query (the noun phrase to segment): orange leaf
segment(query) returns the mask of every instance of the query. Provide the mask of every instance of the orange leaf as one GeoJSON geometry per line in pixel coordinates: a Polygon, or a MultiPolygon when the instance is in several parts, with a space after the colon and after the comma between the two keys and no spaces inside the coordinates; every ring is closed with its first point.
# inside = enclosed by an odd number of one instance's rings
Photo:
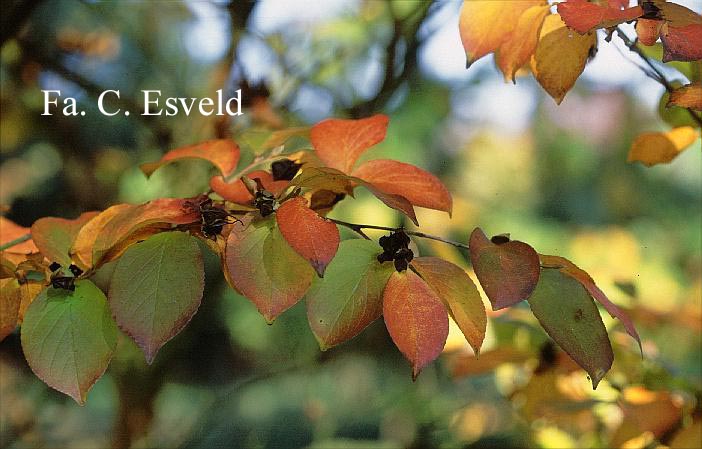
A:
{"type": "Polygon", "coordinates": [[[530,6],[520,17],[513,32],[496,53],[497,64],[504,76],[505,80],[515,81],[515,75],[518,70],[527,63],[534,52],[536,48],[541,27],[545,18],[549,13],[549,5],[530,6]]]}
{"type": "Polygon", "coordinates": [[[341,239],[336,224],[321,217],[307,206],[307,200],[302,197],[296,197],[283,203],[276,212],[276,219],[281,233],[291,247],[301,256],[311,263],[319,277],[323,277],[326,267],[336,254],[341,239]]]}
{"type": "Polygon", "coordinates": [[[528,298],[538,283],[540,271],[540,263],[538,253],[528,244],[518,241],[509,241],[505,243],[497,244],[491,242],[480,228],[475,228],[470,237],[469,244],[470,257],[475,273],[491,303],[493,310],[497,310],[508,307],[528,298]]]}
{"type": "Polygon", "coordinates": [[[418,276],[413,272],[408,270],[403,272],[396,272],[392,274],[385,288],[383,295],[383,313],[385,324],[394,343],[412,365],[412,375],[415,380],[421,370],[441,353],[448,335],[448,317],[446,309],[437,294],[418,276]]]}
{"type": "Polygon", "coordinates": [[[604,5],[587,2],[583,0],[573,0],[557,4],[557,11],[567,26],[581,34],[584,34],[598,28],[606,28],[615,26],[621,23],[631,21],[641,16],[644,12],[641,6],[637,6],[629,8],[620,9],[615,5],[604,5]]]}
{"type": "Polygon", "coordinates": [[[125,210],[136,206],[125,204],[119,204],[112,206],[101,212],[95,217],[86,223],[79,231],[76,236],[72,247],[70,251],[70,255],[75,258],[75,262],[81,269],[86,270],[93,266],[93,248],[98,235],[109,221],[117,215],[125,210]]]}
{"type": "Polygon", "coordinates": [[[665,0],[643,0],[642,8],[646,11],[645,18],[663,20],[675,27],[682,27],[693,24],[702,24],[702,16],[687,7],[665,0]]]}
{"type": "Polygon", "coordinates": [[[82,214],[78,218],[71,220],[52,217],[46,217],[38,220],[31,226],[32,237],[40,252],[51,262],[57,262],[67,268],[72,262],[70,255],[70,251],[77,236],[81,228],[90,220],[99,214],[96,212],[87,212],[82,214]]]}
{"type": "Polygon", "coordinates": [[[602,290],[596,285],[594,281],[587,272],[583,270],[567,259],[557,256],[539,255],[544,266],[555,268],[559,268],[561,272],[577,280],[587,291],[587,292],[605,308],[611,316],[620,320],[624,326],[628,334],[635,339],[641,348],[641,340],[630,317],[609,300],[602,290]]]}
{"type": "MultiPolygon", "coordinates": [[[[155,230],[147,232],[145,236],[141,231],[147,230],[153,225],[190,224],[199,220],[199,213],[188,199],[179,199],[163,198],[139,205],[125,207],[111,211],[112,217],[106,221],[95,237],[92,249],[92,263],[96,265],[115,258],[127,248],[122,243],[129,242],[137,235],[140,240],[156,232],[155,230]],[[113,251],[118,248],[118,255],[113,251]]],[[[94,219],[99,219],[102,213],[94,219]]]]}
{"type": "MultiPolygon", "coordinates": [[[[238,179],[230,183],[225,182],[223,176],[215,176],[210,179],[210,186],[212,190],[226,200],[238,204],[247,205],[252,202],[253,197],[245,186],[242,180],[238,179]]],[[[265,189],[277,196],[281,192],[289,185],[289,181],[281,180],[275,181],[271,173],[261,170],[257,170],[244,175],[251,179],[259,178],[265,189]]]]}
{"type": "Polygon", "coordinates": [[[551,15],[546,17],[540,33],[540,38],[535,52],[531,60],[531,69],[539,83],[559,105],[568,91],[573,87],[577,79],[584,70],[591,48],[596,45],[596,35],[592,33],[582,35],[574,33],[567,28],[558,15],[551,15]]]}
{"type": "Polygon", "coordinates": [[[393,160],[379,159],[366,162],[354,171],[353,175],[370,183],[376,188],[384,192],[403,196],[413,205],[447,212],[451,215],[452,207],[452,199],[450,193],[439,179],[432,174],[415,166],[393,160]]]}
{"type": "Polygon", "coordinates": [[[681,87],[674,90],[671,94],[666,107],[669,107],[673,105],[681,107],[693,109],[698,111],[702,111],[702,83],[696,82],[681,87]]]}
{"type": "Polygon", "coordinates": [[[208,160],[225,176],[229,175],[236,167],[238,163],[240,155],[240,151],[238,145],[232,141],[227,139],[221,139],[219,140],[212,140],[168,151],[158,162],[147,163],[140,166],[141,170],[148,176],[161,166],[176,160],[192,158],[208,160]]]}
{"type": "Polygon", "coordinates": [[[351,172],[358,157],[369,148],[385,139],[389,118],[385,115],[379,114],[371,117],[357,120],[329,119],[320,122],[313,126],[310,132],[310,140],[320,160],[329,167],[338,169],[345,173],[351,172]]]}
{"type": "Polygon", "coordinates": [[[655,44],[659,36],[663,22],[659,20],[645,19],[641,18],[637,20],[636,27],[636,32],[640,43],[647,46],[651,46],[655,44]]]}
{"type": "Polygon", "coordinates": [[[18,315],[21,299],[19,292],[19,285],[17,280],[13,278],[8,278],[4,279],[0,279],[0,341],[5,340],[3,339],[13,332],[17,325],[18,319],[18,315]]]}
{"type": "Polygon", "coordinates": [[[661,27],[661,38],[664,49],[663,62],[676,61],[694,61],[702,59],[702,24],[692,24],[680,27],[675,27],[671,25],[661,27]]]}
{"type": "MultiPolygon", "coordinates": [[[[0,244],[5,244],[13,241],[30,233],[30,228],[20,226],[10,220],[0,216],[0,244]]],[[[8,248],[6,251],[13,253],[28,254],[38,252],[37,247],[31,239],[8,248]]]]}
{"type": "Polygon", "coordinates": [[[419,226],[419,224],[412,204],[408,199],[403,196],[398,194],[388,193],[378,188],[373,184],[366,181],[360,178],[354,178],[355,182],[369,190],[372,194],[387,206],[401,212],[411,219],[415,225],[419,226]]]}
{"type": "Polygon", "coordinates": [[[700,132],[689,126],[684,126],[675,128],[667,132],[656,132],[644,133],[638,136],[632,144],[627,159],[628,162],[634,162],[638,161],[649,167],[655,165],[669,162],[676,158],[680,153],[695,142],[700,135],[700,132]]]}
{"type": "Polygon", "coordinates": [[[544,5],[545,1],[535,0],[512,0],[504,1],[482,0],[469,0],[464,2],[460,13],[459,30],[467,58],[466,66],[470,67],[474,62],[487,54],[497,50],[509,37],[515,28],[522,13],[532,6],[544,5]]]}

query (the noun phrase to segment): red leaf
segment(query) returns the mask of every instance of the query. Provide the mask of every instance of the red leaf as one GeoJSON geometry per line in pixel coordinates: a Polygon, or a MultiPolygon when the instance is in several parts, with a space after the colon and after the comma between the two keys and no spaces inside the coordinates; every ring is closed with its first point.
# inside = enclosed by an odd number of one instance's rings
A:
{"type": "MultiPolygon", "coordinates": [[[[0,216],[0,244],[5,244],[24,236],[25,235],[30,233],[30,228],[20,226],[10,220],[0,216]]],[[[38,252],[37,247],[31,239],[13,246],[7,249],[8,252],[22,254],[29,254],[38,252]]]]}
{"type": "Polygon", "coordinates": [[[415,225],[419,226],[419,225],[412,203],[402,195],[385,192],[374,185],[359,178],[355,178],[356,182],[366,188],[377,198],[390,208],[400,211],[412,220],[415,225]]]}
{"type": "MultiPolygon", "coordinates": [[[[212,190],[226,200],[234,203],[246,205],[250,204],[253,199],[253,197],[245,186],[242,180],[238,179],[230,183],[225,182],[223,176],[215,176],[210,179],[210,186],[212,190]]],[[[266,190],[276,195],[283,191],[289,185],[289,181],[283,180],[275,181],[271,173],[261,170],[257,170],[244,175],[251,179],[259,179],[266,190]]]]}
{"type": "Polygon", "coordinates": [[[518,241],[511,241],[500,244],[493,243],[488,239],[480,228],[475,228],[470,237],[469,246],[470,257],[474,270],[483,289],[491,302],[493,310],[497,310],[508,307],[528,298],[538,283],[540,270],[540,263],[538,253],[528,244],[518,241]]]}
{"type": "Polygon", "coordinates": [[[452,199],[450,193],[439,179],[432,174],[413,165],[392,160],[380,159],[366,162],[353,171],[353,175],[371,183],[375,187],[384,192],[403,196],[413,205],[447,212],[451,215],[452,207],[452,199]]]}
{"type": "Polygon", "coordinates": [[[326,267],[336,254],[341,239],[336,224],[321,217],[307,206],[307,200],[302,197],[296,197],[283,203],[276,213],[276,219],[281,233],[288,243],[296,252],[310,263],[320,277],[323,277],[326,267]]]}
{"type": "Polygon", "coordinates": [[[385,288],[383,295],[383,310],[384,320],[389,333],[397,347],[412,365],[412,375],[415,380],[421,370],[441,353],[448,335],[448,317],[446,309],[437,294],[418,276],[413,272],[409,270],[402,272],[396,272],[392,274],[385,288]]]}
{"type": "Polygon", "coordinates": [[[641,351],[642,350],[640,337],[634,326],[633,322],[628,315],[617,306],[609,300],[602,290],[596,285],[594,281],[587,272],[583,270],[567,259],[557,256],[541,255],[541,261],[546,266],[554,268],[559,268],[561,272],[577,280],[588,292],[597,301],[608,311],[611,316],[620,320],[624,326],[628,334],[636,340],[641,351]]]}
{"type": "Polygon", "coordinates": [[[67,268],[72,262],[70,255],[70,251],[77,236],[81,228],[90,220],[99,214],[96,212],[87,212],[82,214],[78,218],[71,220],[52,217],[47,217],[39,219],[32,225],[31,230],[33,239],[39,250],[49,261],[59,263],[67,268]]]}
{"type": "Polygon", "coordinates": [[[240,151],[238,145],[234,142],[228,139],[221,139],[219,140],[212,140],[172,150],[168,152],[157,162],[147,163],[140,166],[141,170],[148,176],[161,166],[176,160],[191,158],[202,159],[209,161],[225,176],[229,175],[236,167],[238,163],[240,155],[240,151]]]}
{"type": "Polygon", "coordinates": [[[671,25],[661,27],[661,38],[664,49],[663,62],[676,61],[694,61],[702,59],[702,24],[692,24],[680,27],[675,27],[671,25]]]}
{"type": "Polygon", "coordinates": [[[645,19],[641,18],[637,20],[636,27],[636,32],[639,40],[643,45],[650,46],[654,45],[658,39],[663,22],[659,20],[645,19]]]}
{"type": "Polygon", "coordinates": [[[358,157],[369,148],[385,139],[389,119],[386,115],[379,114],[371,117],[357,120],[329,119],[320,122],[313,126],[310,132],[310,139],[319,159],[329,167],[338,169],[345,173],[351,172],[358,157]]]}
{"type": "Polygon", "coordinates": [[[581,0],[574,1],[572,0],[557,5],[558,12],[567,26],[581,34],[584,34],[596,28],[602,28],[615,26],[621,23],[633,20],[643,15],[643,10],[640,5],[630,8],[620,9],[616,6],[591,3],[581,0]]]}

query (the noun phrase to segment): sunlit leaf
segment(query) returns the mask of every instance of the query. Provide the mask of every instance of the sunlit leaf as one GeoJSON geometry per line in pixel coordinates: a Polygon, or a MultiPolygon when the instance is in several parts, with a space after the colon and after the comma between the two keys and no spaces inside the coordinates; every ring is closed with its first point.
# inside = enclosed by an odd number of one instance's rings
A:
{"type": "Polygon", "coordinates": [[[219,170],[222,175],[227,176],[235,169],[238,163],[240,155],[240,151],[238,145],[230,139],[221,139],[219,140],[212,140],[168,151],[158,162],[147,163],[140,166],[141,170],[147,175],[151,175],[154,171],[164,165],[177,160],[194,158],[207,160],[213,164],[219,170]]]}
{"type": "Polygon", "coordinates": [[[538,253],[528,244],[518,241],[511,241],[499,244],[495,244],[488,239],[480,228],[476,228],[471,234],[469,242],[471,261],[476,275],[483,289],[491,302],[493,310],[498,310],[510,306],[528,298],[536,286],[539,278],[540,264],[538,253]]]}
{"type": "MultiPolygon", "coordinates": [[[[198,211],[191,201],[186,199],[180,199],[162,198],[139,205],[124,207],[106,211],[96,217],[102,221],[101,216],[109,211],[110,218],[97,230],[92,249],[92,261],[94,265],[112,260],[124,251],[129,244],[136,240],[142,240],[157,231],[160,225],[187,224],[199,221],[198,211]]],[[[82,237],[80,232],[77,241],[82,237]]],[[[88,244],[81,242],[82,247],[88,244]]],[[[86,236],[88,242],[90,237],[86,236]]],[[[90,226],[90,221],[86,226],[90,226]]]]}
{"type": "Polygon", "coordinates": [[[392,340],[405,357],[409,360],[412,366],[412,375],[415,380],[422,369],[436,358],[441,353],[448,335],[448,317],[446,309],[437,294],[420,277],[410,270],[402,272],[396,272],[391,275],[383,294],[383,314],[385,323],[392,340]]]}
{"type": "Polygon", "coordinates": [[[507,40],[515,28],[522,13],[531,7],[546,4],[542,0],[507,0],[503,1],[481,0],[465,0],[460,13],[459,28],[461,39],[467,58],[466,66],[470,67],[475,61],[499,48],[501,44],[507,40]]]}
{"type": "Polygon", "coordinates": [[[76,219],[70,220],[52,217],[39,218],[31,227],[32,238],[42,254],[51,262],[56,262],[67,268],[72,262],[70,255],[70,251],[77,236],[81,228],[90,220],[99,214],[96,212],[87,212],[82,214],[76,219]]]}
{"type": "MultiPolygon", "coordinates": [[[[0,215],[0,245],[9,243],[30,233],[30,228],[22,227],[0,215]]],[[[31,239],[28,240],[8,248],[8,252],[24,254],[30,254],[38,251],[37,247],[31,239]]]]}
{"type": "Polygon", "coordinates": [[[570,0],[557,4],[557,11],[567,26],[581,34],[584,34],[597,28],[607,28],[615,26],[625,22],[631,21],[643,15],[643,10],[641,6],[636,6],[619,10],[618,5],[589,3],[583,0],[570,0]]]}
{"type": "Polygon", "coordinates": [[[668,107],[673,105],[676,106],[693,109],[698,111],[702,111],[702,83],[698,82],[686,85],[676,89],[671,93],[667,105],[668,107]]]}
{"type": "Polygon", "coordinates": [[[700,132],[689,126],[684,126],[675,128],[667,132],[651,132],[642,134],[637,137],[632,144],[627,159],[628,162],[640,162],[649,167],[655,165],[669,162],[676,158],[680,153],[691,145],[700,137],[700,132]]]}
{"type": "Polygon", "coordinates": [[[303,137],[309,135],[310,127],[292,127],[294,128],[289,128],[272,132],[259,148],[262,150],[268,150],[285,144],[291,138],[300,136],[303,137]]]}
{"type": "Polygon", "coordinates": [[[118,260],[111,278],[109,294],[109,305],[118,326],[134,340],[144,353],[148,363],[152,362],[160,348],[182,330],[196,312],[200,304],[204,287],[204,272],[202,256],[195,239],[186,233],[180,232],[166,232],[152,236],[143,242],[131,245],[118,260]]]}
{"type": "Polygon", "coordinates": [[[336,193],[349,195],[353,194],[354,181],[353,177],[333,168],[325,167],[312,167],[303,169],[301,173],[293,179],[289,184],[312,190],[327,190],[336,193]]]}
{"type": "Polygon", "coordinates": [[[117,328],[110,314],[104,294],[90,281],[84,280],[76,282],[74,291],[50,288],[43,290],[29,307],[25,315],[21,331],[22,348],[28,363],[34,373],[49,386],[70,396],[80,404],[84,404],[87,393],[97,380],[105,372],[116,347],[118,333],[117,328]]]}
{"type": "Polygon", "coordinates": [[[411,264],[428,285],[433,289],[444,303],[449,313],[461,330],[468,342],[478,355],[486,332],[487,319],[484,305],[476,286],[464,270],[448,261],[435,257],[418,257],[413,260],[411,264]]]}
{"type": "Polygon", "coordinates": [[[323,277],[326,267],[333,258],[338,248],[340,240],[340,235],[336,224],[320,216],[314,211],[308,207],[306,198],[297,197],[284,202],[276,212],[276,219],[280,232],[288,243],[296,252],[310,263],[320,277],[323,277]]]}
{"type": "Polygon", "coordinates": [[[579,282],[556,269],[543,269],[538,284],[528,300],[532,311],[551,338],[579,364],[590,376],[594,389],[609,369],[613,360],[613,353],[606,330],[593,299],[579,282]]]}
{"type": "Polygon", "coordinates": [[[388,263],[381,264],[376,260],[380,249],[376,243],[363,239],[351,239],[341,243],[337,254],[328,267],[324,278],[315,280],[306,296],[307,314],[310,326],[322,349],[326,349],[349,340],[358,334],[382,314],[382,300],[383,290],[394,269],[393,265],[388,263]]]}
{"type": "Polygon", "coordinates": [[[235,223],[228,238],[225,253],[226,270],[232,286],[254,304],[267,322],[272,323],[276,317],[297,303],[303,296],[309,287],[314,276],[314,271],[309,264],[289,246],[280,232],[273,219],[268,219],[248,224],[235,223]]]}
{"type": "Polygon", "coordinates": [[[581,35],[572,31],[563,23],[558,15],[548,15],[545,20],[541,30],[536,50],[531,60],[531,69],[539,83],[559,105],[567,93],[573,86],[584,69],[591,50],[596,44],[596,35],[592,33],[581,35]]]}
{"type": "Polygon", "coordinates": [[[382,141],[385,137],[389,120],[387,116],[379,114],[368,118],[354,120],[332,119],[323,120],[312,127],[310,134],[310,139],[319,159],[329,167],[337,169],[345,173],[351,173],[357,158],[369,148],[382,141]]]}
{"type": "Polygon", "coordinates": [[[545,267],[554,268],[558,268],[563,273],[577,280],[588,292],[597,301],[608,311],[611,316],[620,320],[625,328],[628,334],[636,340],[641,350],[641,341],[638,333],[630,317],[623,311],[608,299],[604,293],[595,283],[588,273],[578,267],[570,261],[562,257],[554,256],[540,255],[542,263],[545,267]]]}
{"type": "Polygon", "coordinates": [[[452,198],[449,192],[440,180],[432,174],[415,166],[393,160],[379,159],[366,162],[353,171],[353,175],[370,183],[377,189],[390,194],[400,195],[407,199],[412,205],[422,207],[444,211],[450,214],[452,210],[452,198]]]}
{"type": "Polygon", "coordinates": [[[0,342],[8,335],[13,332],[17,325],[18,321],[18,316],[21,299],[19,292],[19,284],[17,280],[13,278],[8,278],[4,279],[0,279],[0,342]]]}
{"type": "Polygon", "coordinates": [[[135,206],[127,204],[118,204],[110,207],[101,212],[81,227],[75,238],[70,254],[80,268],[85,270],[93,266],[93,248],[97,237],[108,222],[118,215],[135,206]]]}
{"type": "Polygon", "coordinates": [[[515,81],[515,75],[519,69],[525,65],[533,54],[536,48],[540,31],[545,18],[549,13],[550,7],[547,5],[538,5],[529,8],[521,14],[515,27],[508,39],[501,45],[496,53],[496,58],[497,64],[503,74],[506,81],[515,81]]]}
{"type": "Polygon", "coordinates": [[[659,20],[645,19],[641,18],[637,20],[636,27],[636,32],[640,43],[647,46],[651,46],[655,44],[659,37],[663,21],[659,20]]]}

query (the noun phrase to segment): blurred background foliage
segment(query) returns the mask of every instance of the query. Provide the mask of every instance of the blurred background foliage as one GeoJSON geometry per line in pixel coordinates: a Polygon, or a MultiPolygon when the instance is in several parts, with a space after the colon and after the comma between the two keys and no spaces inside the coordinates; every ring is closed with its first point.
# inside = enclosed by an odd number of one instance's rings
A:
{"type": "MultiPolygon", "coordinates": [[[[489,57],[465,71],[457,24],[460,2],[389,2],[372,0],[223,2],[170,1],[8,0],[2,2],[0,196],[8,218],[26,226],[44,215],[70,217],[119,202],[139,202],[162,196],[189,196],[203,191],[212,167],[187,161],[166,166],[147,181],[137,164],[156,159],[167,149],[216,137],[232,137],[251,153],[273,129],[310,124],[329,116],[360,117],[383,111],[392,117],[387,139],[366,155],[370,158],[390,157],[422,166],[439,175],[454,194],[454,216],[421,210],[422,230],[463,241],[476,224],[491,234],[507,232],[532,244],[540,253],[565,255],[590,273],[611,299],[630,310],[643,340],[644,358],[618,323],[602,312],[615,349],[615,364],[596,392],[590,389],[585,373],[551,344],[524,305],[489,315],[488,334],[480,357],[476,359],[456,328],[452,329],[444,355],[412,383],[409,369],[379,322],[343,346],[321,354],[308,327],[302,302],[268,327],[250,303],[225,286],[215,256],[206,258],[207,285],[202,307],[185,331],[164,347],[151,367],[127,337],[122,339],[115,359],[82,408],[36,379],[23,360],[17,332],[0,344],[0,440],[5,448],[191,447],[320,448],[698,447],[701,430],[702,226],[702,155],[697,144],[669,165],[650,168],[625,163],[629,143],[642,131],[664,129],[679,118],[657,114],[663,88],[643,75],[615,43],[601,43],[598,55],[559,107],[527,76],[514,85],[504,84],[489,57]],[[229,120],[203,116],[140,117],[141,89],[161,89],[164,96],[211,97],[219,87],[230,93],[242,87],[247,114],[229,120]],[[42,116],[42,89],[57,89],[78,99],[86,117],[42,116]],[[120,106],[133,111],[131,116],[102,117],[96,109],[96,96],[105,89],[121,90],[120,106]]],[[[338,205],[334,217],[362,223],[400,225],[400,216],[363,193],[338,205]]],[[[421,254],[437,254],[470,270],[465,254],[450,246],[417,241],[421,254]]]]}

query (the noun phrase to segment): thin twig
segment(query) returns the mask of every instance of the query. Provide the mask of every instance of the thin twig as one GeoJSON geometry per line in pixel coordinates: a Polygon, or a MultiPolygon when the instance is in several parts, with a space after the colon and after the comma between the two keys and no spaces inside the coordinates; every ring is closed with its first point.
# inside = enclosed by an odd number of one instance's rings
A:
{"type": "Polygon", "coordinates": [[[335,219],[328,218],[329,221],[348,228],[358,233],[366,238],[369,238],[361,231],[364,229],[371,229],[389,231],[393,232],[402,230],[405,233],[416,237],[429,239],[439,241],[463,249],[469,250],[469,246],[466,244],[446,239],[442,237],[432,235],[417,231],[408,230],[402,227],[392,227],[373,225],[359,224],[351,223],[335,219]]]}
{"type": "Polygon", "coordinates": [[[24,235],[4,244],[0,245],[0,251],[3,251],[7,249],[22,243],[31,239],[31,235],[32,234],[28,233],[24,235]]]}
{"type": "MultiPolygon", "coordinates": [[[[648,71],[641,68],[646,75],[658,82],[665,88],[668,93],[672,93],[675,89],[675,88],[660,69],[637,45],[637,40],[632,41],[620,27],[616,27],[616,32],[619,37],[630,50],[638,55],[651,69],[656,76],[652,76],[648,71]]],[[[685,108],[688,112],[692,119],[696,122],[698,126],[702,127],[702,118],[689,108],[685,108]]]]}

